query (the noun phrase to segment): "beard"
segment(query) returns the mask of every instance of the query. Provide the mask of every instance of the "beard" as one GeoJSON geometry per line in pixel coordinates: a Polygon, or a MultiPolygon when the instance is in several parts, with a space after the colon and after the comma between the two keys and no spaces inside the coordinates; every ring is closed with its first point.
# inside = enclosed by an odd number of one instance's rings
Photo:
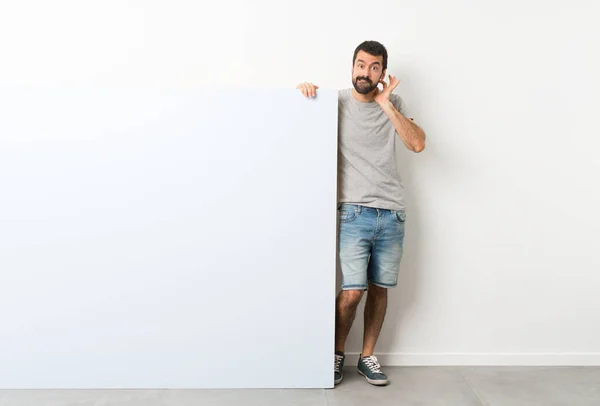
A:
{"type": "Polygon", "coordinates": [[[364,95],[369,93],[374,90],[377,86],[379,84],[373,84],[373,83],[368,77],[358,76],[354,79],[353,84],[355,89],[359,94],[363,94],[364,95]],[[358,81],[362,79],[362,81],[358,81]]]}

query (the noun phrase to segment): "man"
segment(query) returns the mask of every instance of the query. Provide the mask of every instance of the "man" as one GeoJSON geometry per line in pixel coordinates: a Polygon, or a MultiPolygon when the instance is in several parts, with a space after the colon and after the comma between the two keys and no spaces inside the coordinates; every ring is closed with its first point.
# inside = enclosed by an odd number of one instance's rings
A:
{"type": "MultiPolygon", "coordinates": [[[[403,249],[405,221],[405,209],[404,188],[397,170],[395,144],[400,141],[410,150],[417,153],[424,149],[426,136],[423,130],[408,117],[403,100],[392,92],[400,83],[395,76],[389,75],[389,84],[385,80],[388,56],[386,48],[377,41],[365,41],[356,47],[353,58],[352,79],[353,87],[339,91],[339,118],[338,134],[339,144],[338,193],[339,241],[338,252],[342,274],[342,290],[336,299],[336,321],[334,367],[335,384],[339,384],[343,377],[345,343],[355,317],[357,307],[365,291],[368,290],[364,314],[364,327],[363,346],[357,370],[373,385],[388,385],[388,380],[373,352],[383,323],[387,305],[387,289],[396,286],[403,249]]],[[[315,97],[318,86],[306,81],[296,87],[307,97],[315,97]]]]}

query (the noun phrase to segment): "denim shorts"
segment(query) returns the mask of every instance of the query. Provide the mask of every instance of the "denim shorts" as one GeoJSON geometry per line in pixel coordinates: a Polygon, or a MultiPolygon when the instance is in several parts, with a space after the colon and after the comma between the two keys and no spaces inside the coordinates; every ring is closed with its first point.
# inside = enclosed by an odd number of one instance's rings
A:
{"type": "Polygon", "coordinates": [[[406,216],[404,209],[399,211],[373,208],[345,203],[339,206],[338,211],[339,227],[338,250],[342,276],[342,290],[366,290],[369,282],[379,287],[390,288],[397,285],[400,263],[402,258],[406,216]]]}

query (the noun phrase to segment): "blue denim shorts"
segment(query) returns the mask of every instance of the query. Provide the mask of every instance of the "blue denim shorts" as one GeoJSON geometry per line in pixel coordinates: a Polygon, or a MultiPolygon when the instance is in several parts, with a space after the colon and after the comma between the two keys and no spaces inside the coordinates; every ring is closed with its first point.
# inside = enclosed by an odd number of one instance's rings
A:
{"type": "Polygon", "coordinates": [[[339,227],[338,250],[342,276],[342,290],[364,290],[368,288],[368,282],[380,287],[389,288],[397,285],[400,263],[402,258],[406,216],[403,210],[399,211],[373,208],[345,203],[339,206],[338,211],[339,227]]]}

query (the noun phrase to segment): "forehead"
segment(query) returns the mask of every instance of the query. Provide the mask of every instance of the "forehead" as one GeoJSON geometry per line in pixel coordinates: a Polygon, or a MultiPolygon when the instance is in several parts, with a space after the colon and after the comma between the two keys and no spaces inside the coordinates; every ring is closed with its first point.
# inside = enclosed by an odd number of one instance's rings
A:
{"type": "Polygon", "coordinates": [[[380,65],[383,61],[383,56],[374,56],[369,54],[362,50],[358,52],[356,57],[356,61],[360,60],[364,61],[367,65],[370,65],[376,62],[380,63],[380,65]]]}

